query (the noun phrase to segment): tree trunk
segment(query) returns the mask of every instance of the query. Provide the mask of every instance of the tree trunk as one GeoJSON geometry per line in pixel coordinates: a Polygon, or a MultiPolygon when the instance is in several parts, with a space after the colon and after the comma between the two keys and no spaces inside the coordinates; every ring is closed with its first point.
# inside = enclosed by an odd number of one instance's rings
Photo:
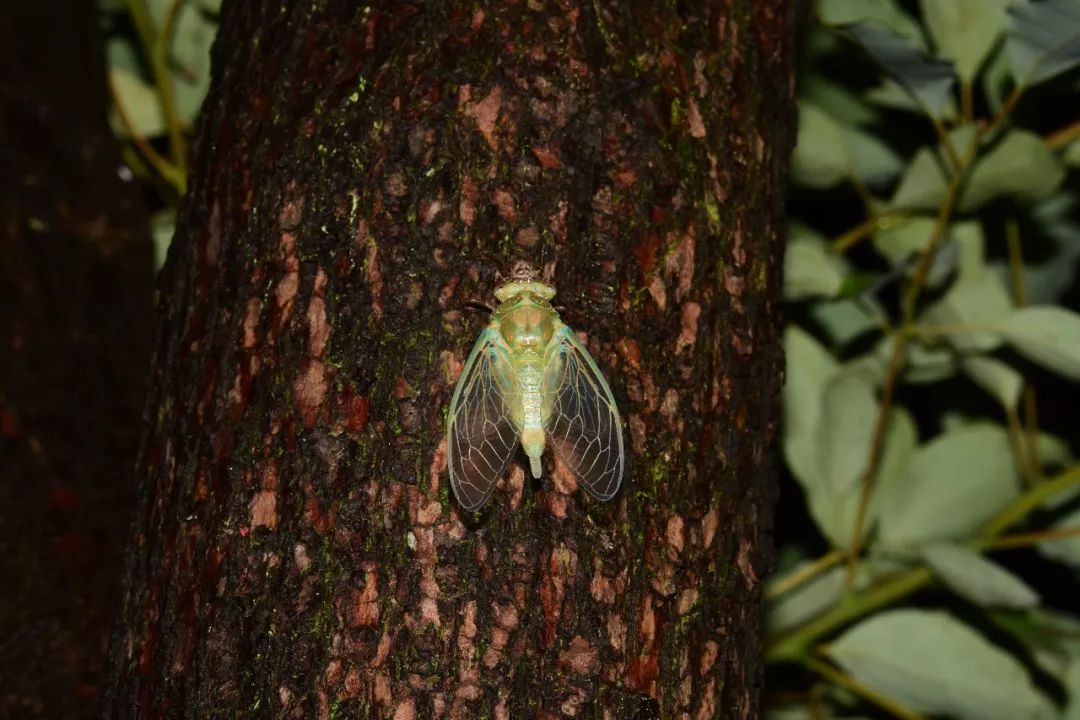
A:
{"type": "Polygon", "coordinates": [[[166,270],[148,429],[139,465],[144,492],[128,569],[124,616],[113,646],[111,717],[558,718],[756,718],[761,668],[759,613],[762,574],[767,568],[781,356],[778,319],[786,161],[793,135],[793,8],[786,2],[409,2],[344,3],[247,0],[226,5],[214,54],[215,75],[194,154],[191,188],[166,270]],[[532,482],[519,454],[484,512],[468,517],[448,494],[444,414],[467,351],[487,318],[468,304],[487,300],[516,257],[543,267],[556,287],[565,320],[580,333],[610,381],[626,423],[628,463],[623,489],[612,503],[594,503],[561,477],[532,482]]]}
{"type": "Polygon", "coordinates": [[[119,603],[123,551],[134,495],[131,464],[138,447],[144,383],[152,330],[152,251],[146,217],[136,186],[122,179],[120,153],[106,122],[106,85],[95,4],[60,0],[7,0],[0,11],[0,589],[0,718],[95,718],[109,632],[119,603]]]}

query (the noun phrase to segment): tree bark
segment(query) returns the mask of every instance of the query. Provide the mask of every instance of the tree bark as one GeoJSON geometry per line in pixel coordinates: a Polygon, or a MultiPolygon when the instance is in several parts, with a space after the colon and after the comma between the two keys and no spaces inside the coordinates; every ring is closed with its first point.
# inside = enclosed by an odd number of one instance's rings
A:
{"type": "Polygon", "coordinates": [[[119,604],[123,552],[134,495],[132,461],[138,449],[144,382],[153,326],[152,251],[144,206],[135,185],[123,179],[120,151],[106,123],[106,88],[95,4],[48,0],[11,0],[0,11],[0,586],[0,718],[96,717],[109,633],[119,604]]]}
{"type": "Polygon", "coordinates": [[[767,568],[781,356],[778,319],[786,163],[793,136],[793,6],[785,2],[374,2],[249,2],[226,4],[214,53],[215,77],[194,152],[191,188],[166,270],[147,433],[138,467],[144,490],[131,551],[122,624],[113,643],[110,717],[535,718],[749,718],[758,716],[760,579],[767,568]],[[581,334],[610,381],[626,423],[629,456],[624,488],[612,503],[593,503],[547,463],[543,482],[528,480],[520,454],[483,513],[466,517],[448,494],[444,414],[467,351],[487,319],[469,301],[485,301],[517,257],[542,267],[557,288],[564,319],[581,334]]]}

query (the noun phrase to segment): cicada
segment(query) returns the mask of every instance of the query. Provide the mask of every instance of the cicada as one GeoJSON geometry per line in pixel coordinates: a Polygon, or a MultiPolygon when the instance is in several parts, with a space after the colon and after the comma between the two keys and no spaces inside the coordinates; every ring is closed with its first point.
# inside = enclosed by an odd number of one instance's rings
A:
{"type": "Polygon", "coordinates": [[[477,510],[487,501],[520,442],[529,460],[532,477],[542,476],[541,457],[548,442],[579,484],[598,500],[611,500],[620,486],[625,462],[621,420],[611,390],[592,357],[571,328],[563,323],[550,302],[556,293],[553,287],[530,278],[514,280],[497,288],[494,296],[499,303],[472,349],[453,394],[447,421],[448,461],[451,486],[460,505],[469,512],[477,510]]]}

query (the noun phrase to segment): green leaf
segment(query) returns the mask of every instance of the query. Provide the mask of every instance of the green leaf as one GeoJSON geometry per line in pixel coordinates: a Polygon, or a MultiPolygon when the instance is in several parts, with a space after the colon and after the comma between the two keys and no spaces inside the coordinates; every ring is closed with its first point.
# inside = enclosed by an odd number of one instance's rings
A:
{"type": "Polygon", "coordinates": [[[795,301],[815,297],[833,297],[839,292],[843,279],[842,260],[829,254],[823,242],[804,238],[791,240],[788,244],[784,260],[784,296],[786,300],[795,301]]]}
{"type": "Polygon", "coordinates": [[[907,38],[921,48],[926,48],[920,27],[894,0],[819,0],[817,14],[822,23],[833,25],[842,25],[865,22],[880,25],[899,35],[907,38]]]}
{"type": "Polygon", "coordinates": [[[1061,720],[1080,720],[1080,656],[1071,660],[1065,674],[1064,682],[1063,684],[1068,695],[1068,702],[1061,720]]]}
{"type": "MultiPolygon", "coordinates": [[[[898,83],[887,76],[878,87],[872,88],[864,93],[865,101],[873,105],[920,114],[924,114],[924,110],[913,96],[898,83]]],[[[956,103],[950,94],[941,116],[946,119],[953,118],[957,115],[956,103]]]]}
{"type": "Polygon", "coordinates": [[[976,209],[994,198],[1007,195],[1027,200],[1037,200],[1044,199],[1053,193],[1065,178],[1065,172],[1059,161],[1038,136],[1024,130],[1012,130],[984,156],[976,162],[964,187],[960,203],[961,210],[968,211],[976,209]]]}
{"type": "MultiPolygon", "coordinates": [[[[1064,538],[1041,543],[1038,547],[1040,553],[1055,560],[1080,568],[1080,534],[1073,537],[1064,538]]],[[[1053,530],[1064,530],[1068,529],[1080,531],[1080,507],[1061,519],[1053,525],[1053,530]]]]}
{"type": "MultiPolygon", "coordinates": [[[[842,596],[845,586],[846,567],[834,567],[784,594],[769,604],[766,613],[766,626],[768,634],[775,636],[800,625],[836,604],[842,596]]],[[[778,577],[773,583],[784,580],[778,577]]]]}
{"type": "Polygon", "coordinates": [[[1063,159],[1066,164],[1072,167],[1080,167],[1080,138],[1071,142],[1066,148],[1063,154],[1063,159]]]}
{"type": "Polygon", "coordinates": [[[965,352],[982,352],[992,350],[1001,344],[1000,336],[989,329],[1009,315],[1013,308],[1012,301],[997,274],[984,272],[973,277],[960,277],[942,299],[928,309],[923,317],[928,326],[941,325],[971,326],[973,330],[965,332],[951,332],[943,336],[944,340],[959,350],[965,352]]]}
{"type": "Polygon", "coordinates": [[[880,318],[884,317],[884,313],[876,300],[859,296],[815,303],[810,306],[810,316],[815,322],[819,323],[834,346],[841,347],[864,334],[877,331],[880,326],[880,318]]]}
{"type": "MultiPolygon", "coordinates": [[[[842,124],[851,127],[870,124],[876,121],[880,115],[876,109],[870,106],[860,97],[845,87],[817,73],[809,72],[800,77],[801,85],[800,96],[814,105],[842,124]]],[[[835,34],[829,33],[830,37],[835,38],[835,34]]]]}
{"type": "Polygon", "coordinates": [[[827,350],[805,331],[791,324],[785,331],[784,344],[786,359],[785,383],[783,389],[784,427],[782,437],[784,456],[791,471],[807,493],[818,484],[817,435],[825,389],[841,368],[827,350]]]}
{"type": "Polygon", "coordinates": [[[1015,310],[1000,322],[1001,331],[1008,342],[1019,352],[1031,360],[1075,381],[1080,381],[1080,315],[1064,308],[1055,306],[1029,306],[1015,310]]]}
{"type": "Polygon", "coordinates": [[[935,222],[933,218],[918,216],[902,218],[888,227],[874,233],[873,242],[875,249],[894,266],[909,260],[912,256],[922,252],[932,235],[935,222]]]}
{"type": "Polygon", "coordinates": [[[963,358],[962,367],[965,373],[977,384],[997,400],[1005,409],[1016,410],[1024,382],[1023,377],[1015,370],[1003,362],[992,358],[974,355],[963,358]]]}
{"type": "Polygon", "coordinates": [[[1010,0],[920,0],[923,18],[940,56],[953,61],[958,76],[964,83],[972,83],[980,66],[996,42],[1004,27],[1005,12],[1010,0]]]}
{"type": "Polygon", "coordinates": [[[985,242],[980,225],[976,222],[965,222],[952,226],[950,233],[951,241],[956,245],[958,256],[958,274],[956,280],[943,297],[924,312],[921,319],[926,325],[971,326],[971,332],[951,332],[943,336],[944,340],[961,352],[968,353],[989,351],[1001,344],[1000,335],[992,330],[1013,310],[1012,300],[998,275],[987,270],[983,256],[985,242]]]}
{"type": "Polygon", "coordinates": [[[992,114],[1000,113],[1007,99],[1009,90],[1012,86],[1012,76],[1009,61],[1003,46],[999,46],[993,53],[982,74],[982,88],[985,99],[992,114]]]}
{"type": "Polygon", "coordinates": [[[1033,720],[1054,717],[1054,707],[1033,685],[1023,666],[1015,659],[945,612],[902,609],[879,613],[850,629],[828,647],[828,653],[859,682],[918,712],[971,720],[1033,720]]]}
{"type": "MultiPolygon", "coordinates": [[[[121,107],[134,132],[143,137],[150,138],[162,135],[166,129],[160,98],[155,88],[141,79],[138,75],[118,67],[113,67],[108,72],[110,84],[121,107]]],[[[110,123],[118,137],[128,138],[128,130],[118,116],[110,117],[110,123]]]]}
{"type": "Polygon", "coordinates": [[[154,270],[160,270],[164,264],[175,232],[176,220],[176,211],[170,207],[153,214],[150,221],[151,232],[154,248],[154,270]]]}
{"type": "Polygon", "coordinates": [[[170,52],[178,114],[185,125],[190,125],[196,117],[209,88],[210,82],[210,50],[219,25],[195,2],[188,0],[182,4],[177,14],[170,52]]]}
{"type": "Polygon", "coordinates": [[[1080,4],[1073,0],[1043,0],[1039,2],[1015,2],[1008,12],[1008,28],[1006,46],[1014,77],[1019,85],[1034,85],[1067,71],[1080,64],[1080,4]]]}
{"type": "Polygon", "coordinates": [[[852,539],[861,492],[860,480],[869,458],[870,446],[878,411],[875,385],[859,373],[841,372],[826,386],[817,438],[818,485],[810,490],[809,502],[811,514],[826,537],[837,547],[846,547],[852,539]]]}
{"type": "Polygon", "coordinates": [[[930,568],[943,583],[963,598],[981,606],[1021,609],[1031,608],[1039,604],[1039,596],[1032,588],[1008,571],[967,547],[950,544],[939,544],[924,548],[923,555],[930,568]]]}
{"type": "Polygon", "coordinates": [[[888,75],[892,77],[912,95],[927,114],[934,117],[942,117],[947,107],[953,83],[955,78],[951,64],[946,61],[928,56],[910,39],[894,34],[868,23],[854,23],[843,27],[844,31],[864,48],[888,75]]]}
{"type": "Polygon", "coordinates": [[[958,367],[955,353],[947,347],[939,345],[929,345],[919,342],[911,342],[906,349],[906,364],[903,375],[904,382],[915,384],[925,384],[937,382],[953,376],[958,372],[958,367]]]}
{"type": "Polygon", "coordinates": [[[1019,495],[1019,480],[1015,461],[1006,431],[998,426],[980,423],[953,428],[939,435],[914,453],[902,480],[879,488],[879,544],[897,548],[915,547],[934,542],[961,539],[968,536],[1019,495]]]}
{"type": "Polygon", "coordinates": [[[824,112],[808,102],[799,102],[799,115],[797,143],[792,155],[791,166],[792,177],[795,182],[813,188],[827,188],[837,184],[850,176],[851,166],[846,150],[842,127],[824,112]]]}
{"type": "Polygon", "coordinates": [[[797,183],[814,188],[828,188],[848,178],[859,178],[872,185],[891,181],[903,167],[898,156],[886,145],[874,136],[854,128],[844,126],[810,102],[802,101],[799,105],[799,128],[797,142],[792,158],[792,177],[797,183]]]}
{"type": "Polygon", "coordinates": [[[913,210],[936,210],[945,194],[948,182],[939,157],[933,148],[921,148],[916,153],[910,164],[903,173],[890,203],[892,207],[913,210]]]}

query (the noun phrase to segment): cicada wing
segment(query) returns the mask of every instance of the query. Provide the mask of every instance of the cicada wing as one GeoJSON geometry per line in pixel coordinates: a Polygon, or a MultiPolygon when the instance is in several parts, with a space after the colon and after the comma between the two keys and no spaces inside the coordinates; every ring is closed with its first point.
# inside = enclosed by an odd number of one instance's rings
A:
{"type": "Polygon", "coordinates": [[[464,509],[471,512],[480,508],[490,496],[497,481],[506,468],[518,442],[519,430],[508,413],[507,398],[516,393],[512,370],[502,342],[495,330],[489,328],[479,337],[472,350],[455,389],[448,416],[448,461],[451,486],[458,501],[464,509]]]}
{"type": "Polygon", "coordinates": [[[620,487],[624,465],[624,451],[621,420],[611,391],[601,372],[587,350],[569,327],[563,326],[558,331],[547,354],[544,381],[545,398],[550,404],[546,435],[558,456],[590,494],[601,500],[610,500],[620,487]]]}

